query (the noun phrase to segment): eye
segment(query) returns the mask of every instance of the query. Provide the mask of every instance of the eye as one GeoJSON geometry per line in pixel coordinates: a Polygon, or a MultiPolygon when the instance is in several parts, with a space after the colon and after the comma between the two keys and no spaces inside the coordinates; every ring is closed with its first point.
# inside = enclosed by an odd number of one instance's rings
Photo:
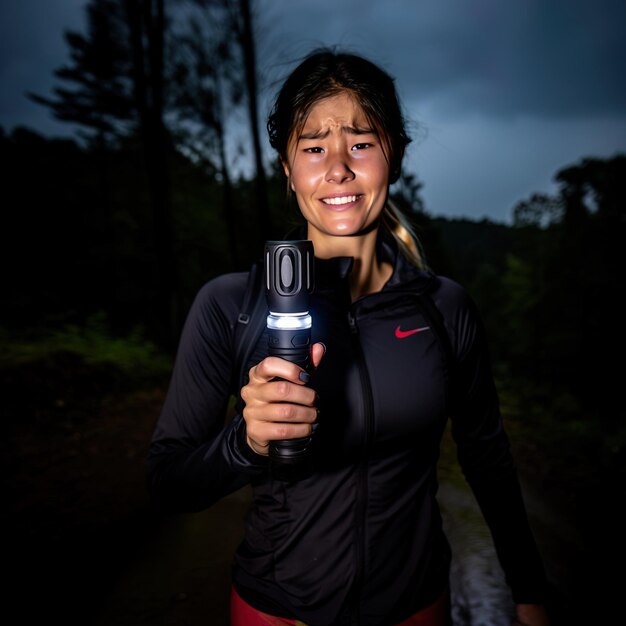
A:
{"type": "Polygon", "coordinates": [[[373,144],[371,143],[363,142],[365,143],[360,143],[356,144],[351,148],[353,151],[365,149],[369,148],[373,146],[373,144]]]}
{"type": "Polygon", "coordinates": [[[315,154],[319,154],[323,153],[323,148],[319,147],[310,147],[308,148],[304,148],[303,152],[308,153],[315,154]]]}

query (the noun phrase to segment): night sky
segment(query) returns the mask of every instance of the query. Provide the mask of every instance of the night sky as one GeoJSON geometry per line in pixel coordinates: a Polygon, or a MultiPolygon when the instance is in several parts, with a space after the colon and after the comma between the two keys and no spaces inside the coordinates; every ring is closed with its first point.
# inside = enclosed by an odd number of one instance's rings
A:
{"type": "MultiPolygon", "coordinates": [[[[395,76],[414,137],[405,166],[424,183],[422,194],[430,214],[510,221],[513,205],[537,191],[554,191],[551,181],[555,171],[586,156],[607,157],[626,150],[626,3],[621,0],[344,0],[263,0],[258,3],[258,62],[263,88],[263,115],[279,80],[300,57],[319,45],[337,45],[369,57],[395,76]]],[[[47,110],[25,99],[27,90],[47,96],[55,83],[52,72],[68,60],[63,30],[84,30],[84,0],[2,0],[0,7],[0,124],[6,132],[21,124],[50,136],[69,135],[72,128],[54,121],[47,110]]]]}

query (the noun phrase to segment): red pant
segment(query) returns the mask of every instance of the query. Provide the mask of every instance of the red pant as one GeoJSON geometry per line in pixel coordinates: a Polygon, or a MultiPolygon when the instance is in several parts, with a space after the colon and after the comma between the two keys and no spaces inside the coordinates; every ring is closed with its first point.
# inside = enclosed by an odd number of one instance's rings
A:
{"type": "MultiPolygon", "coordinates": [[[[231,591],[230,614],[230,626],[306,626],[302,621],[272,616],[259,611],[248,604],[239,596],[233,587],[231,591]]],[[[432,604],[398,624],[397,626],[446,626],[450,625],[449,608],[449,595],[446,591],[432,604]]]]}

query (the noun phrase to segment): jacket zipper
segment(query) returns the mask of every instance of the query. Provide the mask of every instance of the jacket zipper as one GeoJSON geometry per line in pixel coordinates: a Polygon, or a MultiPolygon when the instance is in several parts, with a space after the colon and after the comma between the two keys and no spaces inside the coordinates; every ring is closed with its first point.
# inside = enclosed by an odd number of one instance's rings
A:
{"type": "Polygon", "coordinates": [[[361,382],[363,387],[365,404],[364,409],[364,419],[365,423],[364,440],[364,451],[368,453],[373,437],[374,430],[373,407],[373,401],[371,385],[365,362],[364,353],[359,338],[359,331],[354,313],[350,310],[348,317],[353,348],[356,353],[361,382]]]}
{"type": "Polygon", "coordinates": [[[353,586],[353,616],[354,624],[360,624],[360,613],[359,609],[361,589],[364,577],[365,563],[365,537],[364,532],[367,507],[368,477],[368,469],[367,456],[372,439],[374,426],[373,411],[373,401],[370,381],[365,362],[364,354],[359,338],[359,331],[353,310],[348,313],[348,319],[352,344],[357,360],[364,400],[364,416],[363,455],[358,471],[355,525],[356,564],[356,574],[353,586]]]}

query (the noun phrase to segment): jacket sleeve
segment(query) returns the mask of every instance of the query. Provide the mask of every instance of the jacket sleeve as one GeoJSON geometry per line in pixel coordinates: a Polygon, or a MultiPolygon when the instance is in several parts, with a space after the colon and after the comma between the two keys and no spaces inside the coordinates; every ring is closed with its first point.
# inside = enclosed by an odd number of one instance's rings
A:
{"type": "Polygon", "coordinates": [[[233,338],[235,322],[245,286],[246,274],[230,274],[218,278],[206,284],[197,294],[184,325],[166,398],[154,431],[148,455],[148,488],[153,502],[159,507],[174,511],[198,511],[248,483],[252,477],[262,474],[267,468],[267,458],[255,454],[246,443],[245,422],[239,411],[227,425],[225,418],[231,394],[240,391],[231,389],[232,370],[234,365],[233,338]]]}
{"type": "Polygon", "coordinates": [[[541,603],[545,601],[546,581],[543,565],[529,523],[519,480],[500,412],[498,398],[493,379],[485,332],[478,312],[473,302],[460,286],[446,279],[444,290],[449,295],[437,302],[444,314],[456,357],[451,375],[453,395],[451,420],[452,434],[457,446],[458,459],[464,475],[472,489],[491,533],[499,560],[516,603],[541,603]]]}

